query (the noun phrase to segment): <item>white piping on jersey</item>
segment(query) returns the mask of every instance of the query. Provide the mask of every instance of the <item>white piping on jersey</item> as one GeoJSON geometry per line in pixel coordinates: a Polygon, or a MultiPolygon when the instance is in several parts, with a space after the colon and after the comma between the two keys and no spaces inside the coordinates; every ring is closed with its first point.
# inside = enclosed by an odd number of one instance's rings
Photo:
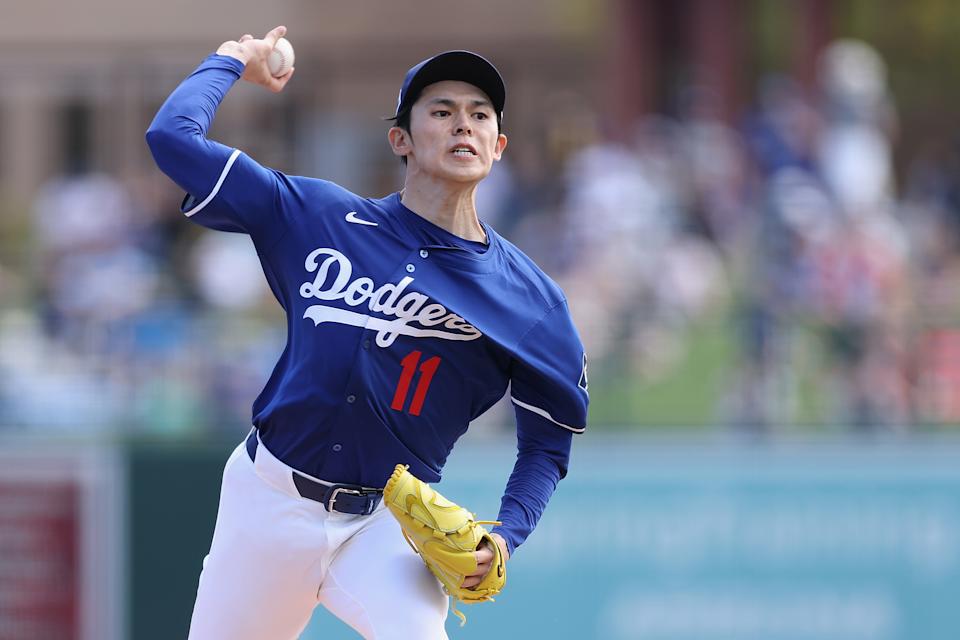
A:
{"type": "Polygon", "coordinates": [[[239,149],[235,149],[229,158],[216,183],[210,194],[200,203],[188,211],[183,214],[189,218],[199,211],[209,203],[216,195],[219,191],[229,172],[232,166],[241,152],[239,149]]]}
{"type": "Polygon", "coordinates": [[[585,431],[585,427],[573,427],[562,423],[556,420],[545,410],[540,408],[523,402],[511,396],[512,402],[519,406],[528,410],[549,420],[555,424],[576,433],[582,433],[585,431]]]}

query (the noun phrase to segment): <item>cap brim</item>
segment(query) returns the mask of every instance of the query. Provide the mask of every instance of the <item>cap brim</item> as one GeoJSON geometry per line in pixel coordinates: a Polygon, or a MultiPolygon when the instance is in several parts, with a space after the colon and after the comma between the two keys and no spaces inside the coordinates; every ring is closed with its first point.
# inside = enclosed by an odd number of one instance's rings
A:
{"type": "Polygon", "coordinates": [[[433,83],[448,80],[464,81],[477,87],[489,97],[494,108],[499,115],[503,113],[505,101],[505,87],[502,77],[492,63],[479,55],[468,51],[450,51],[440,54],[426,61],[416,72],[403,95],[403,100],[398,104],[397,115],[414,103],[424,88],[433,83]]]}

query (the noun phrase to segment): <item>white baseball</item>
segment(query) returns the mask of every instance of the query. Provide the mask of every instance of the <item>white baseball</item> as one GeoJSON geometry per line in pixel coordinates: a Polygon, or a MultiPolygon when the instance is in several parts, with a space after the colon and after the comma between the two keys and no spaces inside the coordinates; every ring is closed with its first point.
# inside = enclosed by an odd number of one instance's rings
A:
{"type": "Polygon", "coordinates": [[[277,41],[275,46],[269,55],[267,61],[269,70],[273,77],[278,77],[283,76],[291,69],[294,63],[294,51],[290,42],[285,38],[281,37],[277,41]]]}

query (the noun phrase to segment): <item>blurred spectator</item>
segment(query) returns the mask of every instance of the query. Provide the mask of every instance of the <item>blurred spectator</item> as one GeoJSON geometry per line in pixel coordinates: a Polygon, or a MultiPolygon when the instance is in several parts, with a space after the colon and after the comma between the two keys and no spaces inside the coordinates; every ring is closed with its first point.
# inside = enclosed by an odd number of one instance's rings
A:
{"type": "MultiPolygon", "coordinates": [[[[600,139],[599,117],[579,98],[567,94],[552,96],[539,141],[517,139],[476,198],[482,215],[556,276],[566,292],[589,355],[594,409],[600,422],[634,424],[669,422],[671,413],[651,414],[647,391],[675,388],[679,414],[763,432],[818,425],[873,429],[960,421],[960,158],[960,142],[941,140],[908,166],[903,197],[898,196],[894,179],[896,117],[884,61],[873,47],[845,39],[827,46],[821,58],[819,96],[810,96],[789,76],[770,76],[759,81],[753,106],[736,128],[719,117],[715,98],[701,87],[684,87],[675,113],[646,115],[618,143],[600,139]],[[683,403],[701,403],[703,411],[682,413],[683,403]]],[[[283,347],[286,329],[246,236],[199,232],[176,214],[176,191],[156,176],[76,173],[51,180],[36,196],[34,221],[35,271],[21,275],[0,264],[0,293],[30,285],[39,293],[35,307],[8,306],[0,312],[0,415],[3,423],[66,428],[71,424],[168,434],[246,430],[251,404],[283,347]]]]}
{"type": "Polygon", "coordinates": [[[103,342],[109,338],[110,325],[145,308],[152,300],[158,275],[156,265],[135,241],[137,229],[127,194],[117,180],[103,174],[73,174],[52,180],[42,187],[35,203],[35,216],[42,288],[45,294],[47,328],[52,335],[62,338],[63,346],[77,350],[110,348],[103,342]]]}

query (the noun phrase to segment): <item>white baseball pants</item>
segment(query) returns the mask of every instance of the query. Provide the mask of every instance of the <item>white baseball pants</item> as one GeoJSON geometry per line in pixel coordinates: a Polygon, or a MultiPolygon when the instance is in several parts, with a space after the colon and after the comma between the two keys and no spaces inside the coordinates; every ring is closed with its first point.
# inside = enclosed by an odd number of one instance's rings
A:
{"type": "Polygon", "coordinates": [[[318,602],[369,640],[430,640],[447,638],[444,627],[449,602],[440,585],[403,538],[398,524],[382,503],[368,516],[328,512],[320,503],[300,497],[293,483],[290,468],[273,456],[260,442],[255,463],[251,461],[242,442],[228,459],[224,470],[218,514],[210,551],[204,560],[188,640],[296,640],[305,628],[318,602]]]}

